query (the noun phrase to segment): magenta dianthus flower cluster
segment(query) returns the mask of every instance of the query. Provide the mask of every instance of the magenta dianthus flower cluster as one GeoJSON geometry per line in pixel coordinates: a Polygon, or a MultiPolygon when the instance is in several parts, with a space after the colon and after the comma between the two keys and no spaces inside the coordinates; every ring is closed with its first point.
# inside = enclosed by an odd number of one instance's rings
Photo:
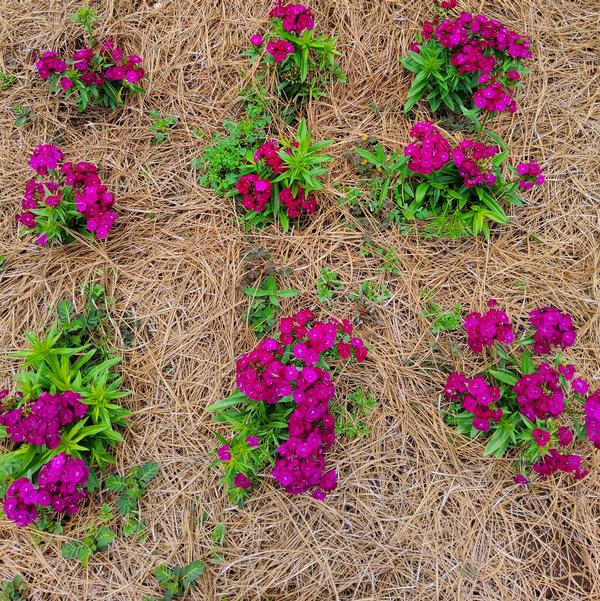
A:
{"type": "Polygon", "coordinates": [[[284,30],[290,33],[299,35],[306,30],[312,30],[315,26],[313,14],[309,7],[299,4],[284,5],[282,0],[276,0],[272,9],[268,16],[273,19],[280,19],[284,30]]]}
{"type": "Polygon", "coordinates": [[[467,188],[483,185],[492,186],[496,183],[496,175],[490,170],[486,170],[481,164],[497,155],[500,151],[498,147],[494,145],[488,146],[481,142],[470,140],[463,140],[452,150],[452,157],[454,162],[458,169],[459,175],[464,178],[464,183],[467,188]]]}
{"type": "Polygon", "coordinates": [[[478,312],[469,313],[464,322],[464,327],[467,334],[467,343],[472,351],[478,353],[482,351],[484,346],[491,346],[496,342],[503,343],[509,345],[513,343],[515,338],[511,324],[507,314],[501,310],[495,309],[496,301],[490,300],[487,305],[491,307],[484,315],[478,312]]]}
{"type": "MultiPolygon", "coordinates": [[[[512,65],[513,62],[532,58],[531,43],[527,37],[512,31],[497,19],[491,19],[483,15],[475,15],[462,11],[458,16],[453,18],[447,15],[443,18],[438,14],[433,20],[425,21],[421,33],[422,40],[428,44],[436,42],[448,51],[450,64],[455,67],[459,75],[473,76],[474,80],[468,80],[467,87],[471,89],[479,87],[473,93],[475,107],[490,112],[516,111],[516,103],[513,97],[513,88],[522,76],[512,65]]],[[[446,10],[456,7],[456,0],[441,3],[441,7],[446,10]]],[[[411,50],[419,54],[421,43],[412,43],[411,50]]]]}
{"type": "Polygon", "coordinates": [[[437,127],[431,122],[419,122],[414,125],[409,133],[410,137],[416,138],[416,141],[408,144],[404,150],[404,155],[412,158],[408,164],[409,169],[417,173],[428,174],[444,167],[449,162],[451,148],[450,144],[437,127]]]}
{"type": "Polygon", "coordinates": [[[37,244],[44,245],[53,238],[63,239],[65,235],[64,228],[81,229],[81,222],[85,221],[85,230],[92,232],[100,239],[107,237],[117,218],[117,213],[113,210],[114,198],[99,178],[98,169],[95,165],[86,162],[72,163],[63,161],[64,155],[58,147],[51,145],[40,145],[33,151],[29,164],[36,173],[44,178],[52,176],[50,180],[40,180],[34,176],[26,184],[24,196],[21,204],[24,211],[16,215],[16,220],[26,228],[38,233],[37,244]]]}
{"type": "Polygon", "coordinates": [[[97,49],[87,47],[76,50],[70,57],[66,58],[54,51],[47,51],[41,54],[36,54],[35,66],[41,78],[45,80],[50,79],[53,84],[69,94],[78,93],[78,102],[80,110],[85,110],[90,99],[95,99],[109,106],[117,106],[122,103],[122,88],[127,87],[130,91],[137,92],[142,91],[136,86],[145,76],[145,69],[141,66],[142,60],[138,55],[127,55],[111,40],[107,40],[97,49]]]}
{"type": "Polygon", "coordinates": [[[492,423],[498,423],[503,415],[503,410],[496,405],[500,398],[500,388],[492,385],[481,376],[470,379],[454,371],[448,378],[444,390],[446,397],[455,401],[460,401],[465,411],[473,414],[472,426],[479,431],[488,432],[492,423]]]}
{"type": "Polygon", "coordinates": [[[517,166],[517,171],[520,176],[519,187],[523,190],[531,190],[535,185],[540,186],[544,184],[545,179],[540,166],[536,161],[532,160],[526,163],[519,163],[517,166]]]}
{"type": "Polygon", "coordinates": [[[529,317],[529,321],[535,330],[534,335],[534,349],[537,354],[544,355],[551,352],[552,347],[559,347],[564,350],[574,344],[576,337],[576,332],[570,315],[562,312],[554,306],[547,306],[530,312],[529,317]]]}
{"type": "Polygon", "coordinates": [[[38,476],[37,487],[27,478],[19,478],[12,483],[7,490],[3,507],[6,517],[22,527],[37,520],[39,507],[50,508],[59,513],[77,513],[81,502],[88,494],[84,488],[89,476],[89,468],[82,459],[72,457],[64,453],[59,453],[43,466],[38,476]]]}
{"type": "Polygon", "coordinates": [[[34,401],[30,401],[26,404],[13,409],[6,409],[0,408],[0,425],[5,426],[7,434],[13,442],[37,445],[44,445],[49,449],[55,449],[59,444],[63,426],[73,423],[82,419],[87,412],[88,406],[80,401],[82,395],[70,391],[66,391],[55,395],[44,392],[34,401]]]}
{"type": "MultiPolygon", "coordinates": [[[[489,359],[491,363],[480,375],[470,378],[454,371],[448,376],[444,389],[445,397],[456,403],[457,414],[448,418],[465,433],[478,431],[491,434],[486,453],[502,457],[508,449],[519,449],[535,474],[542,480],[557,472],[568,473],[581,480],[589,473],[581,466],[581,455],[563,452],[575,442],[574,432],[580,431],[577,413],[582,411],[585,417],[586,432],[591,443],[600,449],[600,390],[588,395],[589,383],[581,377],[575,377],[575,367],[560,360],[534,362],[533,354],[549,354],[553,348],[566,348],[574,342],[576,336],[571,317],[553,307],[545,307],[531,312],[528,319],[535,330],[533,341],[526,336],[516,343],[516,349],[497,347],[489,359]],[[516,353],[519,348],[528,345],[534,347],[521,356],[516,353]]],[[[506,313],[496,309],[496,302],[491,301],[492,309],[483,314],[471,313],[464,322],[468,344],[472,351],[479,352],[485,347],[499,343],[509,347],[515,343],[513,328],[506,313]]],[[[526,484],[530,481],[526,475],[518,474],[514,478],[515,483],[526,484]]]]}
{"type": "MultiPolygon", "coordinates": [[[[291,403],[293,409],[288,419],[287,437],[277,448],[273,476],[290,495],[311,491],[314,498],[323,499],[337,486],[336,470],[327,470],[325,454],[335,442],[335,422],[329,406],[335,395],[335,389],[330,372],[321,366],[325,358],[331,355],[344,359],[354,358],[360,363],[367,358],[367,350],[362,340],[354,336],[351,322],[330,318],[326,321],[317,321],[312,311],[306,310],[281,320],[277,337],[267,338],[252,351],[241,356],[236,363],[236,385],[247,398],[273,406],[279,403],[291,403]]],[[[233,451],[228,443],[217,449],[217,458],[227,463],[233,459],[233,451]]],[[[235,476],[234,485],[245,490],[252,484],[247,474],[241,472],[235,476]]],[[[252,448],[259,444],[258,436],[250,436],[245,439],[243,448],[252,448]]]]}
{"type": "MultiPolygon", "coordinates": [[[[283,63],[287,57],[295,53],[294,39],[303,32],[313,30],[315,25],[313,12],[307,6],[300,4],[296,4],[284,5],[281,0],[276,0],[273,7],[269,13],[269,17],[273,22],[274,27],[280,26],[285,34],[289,34],[286,39],[279,37],[275,37],[267,42],[266,47],[266,51],[272,58],[275,63],[283,63]]],[[[262,35],[255,34],[250,39],[251,44],[256,47],[260,47],[263,43],[264,39],[262,35]]],[[[273,37],[272,33],[268,37],[273,37]]]]}

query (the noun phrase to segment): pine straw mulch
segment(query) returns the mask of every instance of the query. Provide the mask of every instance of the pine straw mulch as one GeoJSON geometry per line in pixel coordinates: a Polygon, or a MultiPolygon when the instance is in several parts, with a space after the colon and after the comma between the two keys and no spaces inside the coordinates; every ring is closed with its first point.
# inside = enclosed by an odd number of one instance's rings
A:
{"type": "MultiPolygon", "coordinates": [[[[600,323],[599,176],[599,6],[591,0],[468,2],[466,8],[499,17],[536,40],[536,54],[517,115],[502,117],[494,128],[511,143],[514,158],[541,157],[548,183],[511,214],[510,226],[495,229],[491,240],[433,241],[358,222],[339,203],[337,184],[355,181],[351,166],[341,156],[363,135],[374,135],[396,150],[404,146],[410,122],[401,114],[410,79],[398,63],[429,10],[428,0],[313,0],[320,30],[338,32],[348,81],[308,108],[308,122],[319,138],[335,140],[333,164],[319,213],[302,229],[286,236],[273,227],[257,233],[242,233],[233,206],[198,186],[191,162],[205,145],[190,130],[217,131],[224,119],[240,112],[235,96],[248,79],[248,64],[238,56],[262,23],[270,2],[106,0],[95,5],[105,18],[101,31],[141,54],[150,77],[147,94],[113,114],[93,109],[83,117],[61,104],[28,66],[34,48],[60,48],[77,29],[67,18],[78,2],[0,1],[0,69],[18,74],[18,85],[0,95],[0,253],[8,259],[0,275],[1,347],[6,352],[22,348],[24,331],[46,327],[60,298],[80,299],[80,284],[100,280],[115,299],[114,324],[139,322],[132,346],[119,339],[134,415],[117,459],[119,471],[152,459],[162,467],[141,507],[150,535],[144,547],[121,537],[85,569],[59,558],[59,545],[97,519],[100,496],[65,527],[65,536],[40,535],[0,522],[0,578],[23,574],[37,600],[140,600],[159,592],[152,571],[157,564],[182,565],[194,559],[207,560],[207,572],[189,599],[288,601],[362,600],[591,600],[600,598],[599,454],[584,458],[592,473],[583,483],[560,477],[527,490],[511,485],[511,462],[482,458],[482,444],[457,437],[439,418],[440,388],[455,361],[457,336],[434,336],[422,316],[427,291],[446,309],[459,302],[467,310],[478,309],[491,296],[522,322],[530,309],[550,302],[572,313],[581,334],[568,355],[589,378],[598,380],[600,323]],[[361,332],[373,350],[369,362],[340,376],[338,399],[357,385],[374,390],[379,400],[368,439],[338,442],[330,458],[340,474],[340,488],[323,504],[303,495],[294,499],[266,480],[242,510],[229,505],[207,458],[215,443],[204,407],[231,391],[235,357],[256,342],[241,316],[248,302],[238,287],[270,266],[289,269],[280,282],[303,292],[286,307],[289,311],[309,306],[341,316],[356,316],[359,310],[346,294],[368,278],[380,278],[394,291],[391,301],[361,311],[361,332]],[[99,162],[117,197],[121,218],[108,243],[43,249],[17,236],[14,218],[27,174],[30,149],[43,142],[58,142],[72,159],[99,162]],[[317,305],[314,282],[325,265],[339,274],[346,288],[331,307],[317,305]],[[380,275],[380,261],[359,254],[365,238],[398,253],[401,275],[380,275]],[[155,108],[180,119],[168,143],[153,147],[148,112],[155,108]],[[209,564],[213,527],[222,521],[227,527],[223,564],[209,564]],[[11,107],[18,103],[31,106],[36,120],[17,129],[11,107]]],[[[1,380],[8,383],[18,365],[3,354],[0,363],[1,380]]]]}

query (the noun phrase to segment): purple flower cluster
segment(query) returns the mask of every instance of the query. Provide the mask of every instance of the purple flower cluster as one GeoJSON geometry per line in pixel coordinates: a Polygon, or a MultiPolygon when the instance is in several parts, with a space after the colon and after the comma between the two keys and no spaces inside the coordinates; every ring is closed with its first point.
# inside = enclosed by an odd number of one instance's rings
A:
{"type": "MultiPolygon", "coordinates": [[[[485,313],[473,312],[468,315],[463,323],[467,334],[467,342],[471,350],[477,353],[482,352],[484,346],[491,346],[496,342],[503,343],[509,345],[513,343],[515,338],[511,324],[507,314],[501,310],[491,308],[485,313]]],[[[487,305],[491,307],[496,307],[496,301],[490,300],[487,305]]]]}
{"type": "Polygon", "coordinates": [[[488,80],[487,76],[483,76],[478,79],[479,83],[486,84],[485,86],[475,91],[473,98],[475,107],[490,112],[502,112],[507,111],[511,113],[515,113],[517,109],[512,90],[506,87],[499,81],[494,78],[488,80]]]}
{"type": "Polygon", "coordinates": [[[417,173],[428,174],[444,167],[449,162],[451,148],[450,144],[437,127],[431,122],[418,122],[412,128],[409,134],[415,141],[407,145],[404,151],[405,156],[412,157],[407,167],[412,171],[417,173]]]}
{"type": "Polygon", "coordinates": [[[53,395],[43,392],[36,401],[31,401],[26,405],[13,409],[5,410],[0,413],[0,425],[5,426],[7,434],[13,442],[37,445],[44,445],[49,449],[55,449],[60,443],[60,437],[64,426],[81,420],[87,412],[88,406],[80,401],[82,395],[69,391],[53,395]]]}
{"type": "Polygon", "coordinates": [[[276,0],[272,9],[268,16],[273,19],[280,19],[282,23],[283,29],[287,32],[299,35],[305,30],[312,30],[314,27],[314,16],[311,10],[307,6],[300,4],[295,4],[284,6],[282,0],[276,0]]]}
{"type": "Polygon", "coordinates": [[[541,362],[535,373],[523,375],[513,387],[522,414],[534,423],[538,419],[556,418],[564,412],[564,394],[560,385],[560,374],[547,363],[541,362]]]}
{"type": "MultiPolygon", "coordinates": [[[[56,208],[63,202],[65,197],[73,198],[76,211],[85,219],[87,231],[93,232],[99,240],[108,236],[118,216],[113,209],[114,197],[100,180],[97,167],[91,163],[83,162],[76,163],[62,162],[65,156],[58,147],[50,145],[42,145],[34,149],[29,164],[38,175],[46,177],[51,171],[55,181],[37,181],[35,177],[27,181],[23,200],[21,204],[24,211],[16,216],[17,221],[29,229],[36,229],[39,220],[33,210],[45,207],[56,208]],[[67,189],[72,193],[64,194],[67,189]]],[[[38,243],[42,245],[48,241],[48,234],[44,233],[38,237],[38,243]]],[[[77,223],[67,225],[77,227],[77,223]]]]}
{"type": "Polygon", "coordinates": [[[490,429],[492,423],[498,423],[503,415],[503,410],[496,404],[500,400],[501,392],[499,388],[488,383],[481,375],[470,379],[457,372],[452,372],[448,378],[444,390],[445,396],[451,400],[460,401],[464,410],[473,414],[472,424],[475,429],[486,432],[490,429]]]}
{"type": "Polygon", "coordinates": [[[30,168],[40,175],[46,176],[48,172],[55,170],[64,158],[64,155],[60,149],[53,145],[41,145],[35,148],[29,161],[30,168]]]}
{"type": "Polygon", "coordinates": [[[254,155],[254,161],[257,163],[263,161],[270,167],[274,174],[278,175],[282,173],[286,170],[283,160],[279,155],[280,145],[279,141],[275,140],[269,140],[260,145],[254,155]]]}
{"type": "Polygon", "coordinates": [[[532,468],[539,476],[541,480],[545,480],[552,475],[559,471],[573,475],[576,480],[583,479],[589,471],[581,468],[581,457],[575,454],[565,455],[561,454],[557,449],[550,449],[546,455],[538,462],[534,463],[532,468]]]}
{"type": "MultiPolygon", "coordinates": [[[[508,448],[516,448],[523,444],[529,447],[522,457],[531,463],[531,468],[542,480],[559,471],[571,474],[578,480],[589,473],[581,467],[581,456],[573,454],[563,454],[562,450],[575,442],[574,432],[580,432],[576,405],[582,402],[588,438],[600,450],[600,390],[588,396],[589,383],[581,377],[575,377],[575,367],[556,358],[553,365],[550,361],[533,362],[531,350],[520,356],[514,354],[517,349],[533,342],[525,336],[512,351],[499,350],[490,357],[492,364],[487,366],[482,375],[470,378],[456,372],[449,374],[444,389],[445,397],[460,404],[465,411],[472,414],[472,428],[485,432],[493,430],[487,452],[502,456],[508,448]],[[507,440],[508,429],[512,430],[511,440],[507,440]],[[500,427],[494,427],[502,420],[500,427]]],[[[478,313],[469,315],[465,321],[469,347],[475,352],[480,352],[483,347],[499,342],[509,345],[516,340],[507,314],[497,310],[495,301],[490,301],[491,310],[482,315],[478,313]]],[[[548,354],[553,347],[568,347],[575,341],[575,331],[570,316],[553,307],[546,307],[530,312],[530,321],[538,334],[541,328],[541,339],[534,337],[533,345],[538,353],[548,354]]],[[[530,481],[524,474],[518,474],[512,479],[519,484],[526,484],[530,481]]],[[[462,425],[462,418],[471,416],[463,415],[455,423],[462,425]]]]}
{"type": "MultiPolygon", "coordinates": [[[[269,13],[269,18],[273,21],[273,25],[280,23],[277,27],[279,30],[279,35],[275,34],[268,34],[266,38],[271,38],[275,35],[275,39],[270,39],[266,45],[266,52],[271,56],[275,63],[281,63],[285,61],[289,55],[295,54],[296,50],[293,40],[303,32],[313,30],[315,25],[314,16],[309,7],[301,4],[296,4],[284,5],[282,0],[276,0],[273,7],[269,13]],[[281,29],[283,29],[284,35],[291,35],[288,39],[281,38],[281,29]]],[[[264,39],[262,35],[256,34],[250,37],[251,44],[256,47],[262,46],[264,39]]]]}
{"type": "Polygon", "coordinates": [[[125,56],[124,52],[111,40],[106,40],[98,50],[88,47],[76,50],[71,57],[66,59],[54,51],[48,51],[36,57],[35,66],[41,78],[45,80],[54,75],[61,76],[59,82],[63,90],[69,90],[79,83],[88,88],[104,88],[108,82],[119,82],[126,81],[133,85],[142,80],[146,73],[141,65],[142,59],[136,55],[125,56]]]}
{"type": "Polygon", "coordinates": [[[534,338],[534,349],[537,354],[541,355],[545,355],[551,352],[552,347],[559,347],[565,349],[573,345],[576,338],[576,332],[570,315],[562,312],[554,306],[547,306],[542,308],[534,310],[529,313],[529,321],[535,329],[534,338]]]}
{"type": "Polygon", "coordinates": [[[33,522],[38,518],[38,507],[48,507],[59,513],[75,513],[79,508],[81,501],[87,497],[87,491],[83,488],[87,482],[89,475],[89,469],[83,460],[61,453],[54,457],[41,468],[38,478],[37,490],[28,478],[20,478],[13,482],[7,490],[3,508],[7,517],[21,527],[33,522]]]}
{"type": "Polygon", "coordinates": [[[531,190],[535,185],[540,186],[544,184],[545,179],[540,166],[536,161],[532,160],[527,163],[519,163],[517,166],[517,171],[520,176],[519,187],[523,190],[531,190]]]}
{"type": "Polygon", "coordinates": [[[280,63],[284,61],[289,55],[294,54],[295,50],[294,46],[291,42],[281,39],[276,40],[268,42],[266,48],[267,53],[271,55],[275,63],[280,63]]]}
{"type": "Polygon", "coordinates": [[[459,175],[463,177],[465,186],[469,188],[482,185],[493,186],[496,182],[496,177],[493,172],[485,167],[485,162],[497,155],[500,151],[499,146],[492,145],[488,146],[481,142],[470,140],[463,140],[452,150],[452,157],[454,162],[458,169],[459,175]]]}
{"type": "MultiPolygon", "coordinates": [[[[273,468],[273,475],[289,494],[299,494],[312,489],[314,498],[322,499],[336,487],[337,477],[334,470],[327,471],[325,455],[335,441],[334,420],[328,405],[335,395],[335,388],[329,372],[318,366],[330,353],[346,359],[353,355],[359,363],[367,358],[367,350],[362,340],[352,336],[353,329],[349,321],[330,318],[326,321],[317,321],[312,311],[306,310],[280,320],[278,338],[268,338],[259,344],[257,348],[239,358],[236,365],[236,383],[240,391],[249,398],[271,404],[286,400],[296,404],[289,418],[288,428],[289,438],[277,448],[278,457],[273,468]]],[[[217,456],[223,461],[231,461],[232,454],[228,444],[217,450],[217,456]]],[[[247,488],[247,475],[238,474],[242,488],[247,488]]],[[[245,440],[250,447],[258,443],[257,437],[250,437],[245,440]]]]}
{"type": "MultiPolygon", "coordinates": [[[[463,12],[455,18],[448,17],[441,20],[439,15],[430,21],[425,21],[421,35],[423,40],[437,40],[441,46],[448,49],[450,62],[457,70],[460,75],[466,74],[476,76],[478,85],[483,86],[474,92],[474,102],[476,107],[490,112],[517,111],[511,88],[520,78],[519,72],[512,68],[505,71],[503,64],[532,57],[531,44],[527,37],[512,31],[499,21],[485,16],[463,12]]],[[[412,44],[411,51],[420,52],[419,44],[412,44]]],[[[452,0],[446,4],[453,8],[457,3],[452,0]]]]}
{"type": "Polygon", "coordinates": [[[258,174],[254,173],[241,176],[236,183],[236,190],[242,197],[242,205],[248,210],[259,212],[264,211],[268,205],[272,195],[272,184],[270,180],[261,178],[258,174]]]}
{"type": "Polygon", "coordinates": [[[287,208],[288,217],[295,218],[300,217],[303,215],[314,213],[317,209],[317,205],[315,197],[312,193],[306,194],[302,188],[298,185],[298,192],[294,195],[292,188],[283,188],[280,192],[279,198],[281,205],[287,208]]]}

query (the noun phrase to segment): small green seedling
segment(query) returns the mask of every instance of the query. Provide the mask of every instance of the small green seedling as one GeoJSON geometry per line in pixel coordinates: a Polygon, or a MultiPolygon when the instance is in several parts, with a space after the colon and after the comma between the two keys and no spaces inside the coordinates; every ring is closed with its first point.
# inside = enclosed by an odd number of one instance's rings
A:
{"type": "Polygon", "coordinates": [[[204,564],[200,561],[195,561],[184,567],[169,568],[166,566],[158,566],[155,571],[155,575],[161,586],[165,591],[160,601],[168,601],[183,596],[188,589],[197,586],[197,580],[204,574],[204,564]]]}
{"type": "Polygon", "coordinates": [[[316,284],[317,292],[317,297],[320,303],[330,302],[333,297],[344,285],[340,280],[338,274],[335,273],[326,268],[323,268],[316,284]]]}
{"type": "Polygon", "coordinates": [[[100,20],[96,11],[85,6],[78,9],[76,13],[70,14],[69,17],[73,22],[83,27],[88,35],[90,42],[95,43],[95,38],[93,32],[93,25],[100,20]]]}
{"type": "Polygon", "coordinates": [[[7,90],[16,84],[17,78],[13,75],[9,73],[0,71],[0,90],[7,90]]]}
{"type": "Polygon", "coordinates": [[[271,330],[276,319],[277,314],[281,308],[279,299],[291,298],[299,294],[298,290],[289,289],[279,290],[275,276],[271,274],[264,279],[260,286],[246,288],[243,293],[251,298],[251,305],[247,312],[245,317],[257,336],[261,336],[271,330]]]}
{"type": "Polygon", "coordinates": [[[100,552],[106,551],[109,546],[113,543],[116,537],[116,533],[107,525],[113,518],[112,508],[107,505],[103,505],[101,515],[102,524],[88,529],[86,536],[81,540],[73,540],[66,543],[61,549],[61,554],[64,559],[69,560],[77,560],[81,563],[82,567],[87,567],[90,557],[100,552]]]}
{"type": "Polygon", "coordinates": [[[456,304],[452,310],[442,311],[440,305],[435,303],[430,303],[427,309],[422,312],[421,316],[431,321],[431,331],[435,334],[442,332],[455,330],[459,329],[462,323],[463,312],[460,304],[456,304]]]}
{"type": "Polygon", "coordinates": [[[390,290],[386,285],[375,280],[367,280],[360,285],[358,291],[350,294],[350,298],[355,301],[364,303],[366,300],[376,304],[384,302],[388,300],[393,296],[390,290]]]}
{"type": "Polygon", "coordinates": [[[19,104],[13,105],[13,111],[16,117],[15,121],[15,125],[18,127],[22,126],[29,122],[33,120],[33,109],[29,106],[24,106],[19,104]]]}
{"type": "Polygon", "coordinates": [[[144,520],[135,515],[138,508],[138,501],[145,495],[148,485],[153,478],[157,475],[159,468],[156,463],[150,462],[140,466],[132,467],[128,476],[124,477],[115,475],[107,477],[105,484],[108,490],[119,494],[116,505],[118,513],[124,518],[124,534],[128,537],[137,535],[141,543],[146,541],[145,525],[144,520]]]}
{"type": "Polygon", "coordinates": [[[170,116],[162,117],[159,111],[154,110],[149,113],[149,117],[153,120],[149,129],[156,134],[153,139],[153,144],[161,144],[166,140],[171,130],[177,125],[178,121],[176,116],[170,116]]]}

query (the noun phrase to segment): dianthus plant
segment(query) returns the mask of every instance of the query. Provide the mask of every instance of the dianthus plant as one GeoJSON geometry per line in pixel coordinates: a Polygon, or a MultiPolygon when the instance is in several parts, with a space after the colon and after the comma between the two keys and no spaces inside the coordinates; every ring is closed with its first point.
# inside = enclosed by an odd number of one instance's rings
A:
{"type": "Polygon", "coordinates": [[[216,422],[229,426],[231,433],[227,436],[217,435],[222,446],[216,450],[215,464],[221,464],[225,488],[233,501],[240,504],[246,499],[254,482],[268,470],[288,494],[299,494],[310,491],[315,499],[324,499],[338,484],[335,470],[326,468],[326,454],[335,441],[335,422],[330,405],[335,395],[331,363],[337,364],[355,359],[360,363],[367,358],[367,350],[362,340],[354,336],[352,323],[331,318],[318,322],[311,310],[304,310],[291,317],[282,318],[276,336],[264,340],[255,349],[239,358],[236,365],[236,389],[231,396],[209,407],[216,422]]]}
{"type": "Polygon", "coordinates": [[[489,140],[463,139],[453,144],[432,121],[416,123],[410,131],[411,142],[405,147],[403,153],[397,152],[388,155],[380,144],[372,150],[361,146],[355,149],[366,165],[370,164],[376,174],[371,186],[372,199],[371,206],[375,211],[381,209],[390,196],[394,205],[389,217],[394,221],[405,224],[419,220],[427,220],[426,232],[435,235],[456,236],[466,234],[475,236],[482,232],[489,238],[489,221],[504,224],[508,222],[503,204],[523,205],[517,190],[528,190],[545,182],[540,166],[534,161],[507,168],[509,176],[502,169],[508,150],[504,142],[492,132],[485,130],[489,140]]]}
{"type": "Polygon", "coordinates": [[[590,384],[581,377],[575,377],[576,368],[563,359],[562,351],[575,344],[576,332],[571,316],[550,305],[530,311],[528,321],[531,331],[517,340],[510,318],[491,300],[485,313],[469,313],[464,322],[468,346],[472,352],[483,355],[485,366],[471,377],[455,372],[449,375],[443,393],[450,403],[445,418],[462,434],[486,440],[485,455],[515,458],[519,470],[514,479],[515,483],[527,484],[533,476],[543,481],[556,472],[565,472],[580,480],[588,474],[575,447],[587,437],[594,446],[600,449],[600,391],[590,392],[590,384]]]}
{"type": "Polygon", "coordinates": [[[279,221],[286,232],[289,228],[289,220],[300,218],[315,212],[317,208],[316,198],[314,192],[320,190],[324,185],[320,177],[328,171],[326,164],[332,160],[330,156],[320,153],[323,149],[330,145],[330,141],[312,142],[312,136],[304,119],[299,122],[296,140],[280,140],[268,139],[245,156],[246,162],[240,169],[240,176],[232,193],[237,195],[242,205],[248,212],[244,220],[250,225],[262,225],[273,218],[279,221]]]}
{"type": "Polygon", "coordinates": [[[432,112],[436,112],[441,107],[457,113],[473,108],[489,116],[506,111],[515,112],[517,108],[514,96],[525,70],[523,61],[532,57],[531,44],[527,37],[511,30],[498,20],[465,12],[455,15],[452,10],[457,2],[441,3],[449,8],[438,5],[438,12],[433,19],[424,23],[423,29],[416,42],[411,45],[408,58],[401,59],[403,66],[415,75],[405,106],[405,112],[409,112],[419,100],[425,98],[432,112]]]}
{"type": "Polygon", "coordinates": [[[75,513],[89,493],[98,488],[98,479],[95,472],[114,462],[112,447],[123,439],[118,429],[124,427],[129,412],[118,404],[129,393],[121,389],[122,378],[113,370],[121,358],[97,350],[94,337],[101,336],[102,323],[97,321],[92,330],[92,315],[99,315],[92,308],[78,316],[71,316],[71,310],[62,303],[59,321],[40,337],[32,333],[25,335],[29,347],[13,355],[24,362],[16,377],[16,393],[12,394],[7,390],[0,391],[0,439],[5,439],[3,451],[0,455],[0,493],[4,498],[2,509],[7,517],[21,527],[46,517],[51,513],[61,515],[75,513]],[[81,339],[81,345],[71,346],[74,339],[81,339]]]}
{"type": "Polygon", "coordinates": [[[137,55],[125,55],[124,51],[111,40],[107,40],[97,47],[82,47],[67,56],[55,51],[47,51],[35,54],[35,66],[40,77],[50,82],[52,92],[62,91],[66,99],[72,100],[80,112],[85,111],[89,104],[99,104],[113,110],[124,104],[127,95],[135,95],[144,91],[140,84],[145,76],[141,57],[137,55]]]}
{"type": "Polygon", "coordinates": [[[44,245],[52,241],[65,242],[73,241],[75,233],[101,239],[107,237],[117,218],[117,214],[113,209],[114,197],[100,180],[97,167],[91,163],[83,162],[74,163],[64,161],[64,154],[58,147],[51,145],[39,145],[33,152],[28,165],[37,174],[27,181],[22,202],[22,212],[15,217],[27,232],[37,234],[37,244],[44,245]]]}
{"type": "Polygon", "coordinates": [[[257,34],[250,37],[251,47],[243,54],[252,58],[261,60],[266,67],[260,74],[264,77],[272,67],[276,68],[278,81],[277,90],[280,95],[287,100],[297,102],[305,102],[312,98],[318,98],[324,94],[322,87],[329,82],[345,81],[344,75],[336,61],[336,57],[340,55],[336,48],[336,39],[327,35],[317,35],[314,30],[315,25],[314,16],[310,8],[301,4],[293,4],[285,5],[281,0],[277,0],[269,14],[271,29],[264,36],[257,34]]]}

